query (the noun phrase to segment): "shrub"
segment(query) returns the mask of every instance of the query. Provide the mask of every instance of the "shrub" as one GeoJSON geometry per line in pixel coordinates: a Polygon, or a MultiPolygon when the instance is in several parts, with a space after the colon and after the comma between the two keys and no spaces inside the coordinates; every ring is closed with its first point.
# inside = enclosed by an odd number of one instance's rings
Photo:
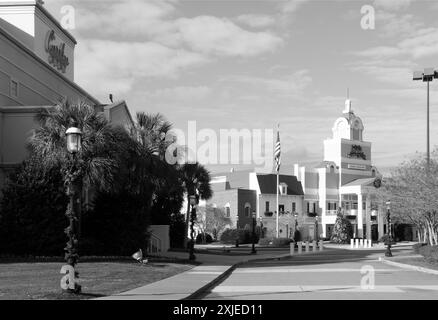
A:
{"type": "Polygon", "coordinates": [[[268,245],[272,244],[272,238],[262,238],[261,240],[260,238],[258,244],[261,246],[270,246],[268,245]]]}
{"type": "Polygon", "coordinates": [[[416,244],[415,244],[412,246],[413,252],[419,254],[419,252],[420,248],[427,245],[426,243],[418,243],[416,244]]]}
{"type": "Polygon", "coordinates": [[[274,238],[272,242],[274,242],[271,244],[275,247],[282,247],[289,246],[290,243],[294,241],[293,240],[288,238],[274,238]]]}
{"type": "Polygon", "coordinates": [[[300,231],[298,230],[297,229],[294,233],[294,242],[298,242],[302,241],[302,235],[300,231]]]}
{"type": "MultiPolygon", "coordinates": [[[[389,241],[389,236],[387,235],[382,236],[379,240],[379,242],[381,242],[385,244],[386,245],[387,245],[389,241]]],[[[391,245],[397,244],[396,243],[396,242],[393,237],[392,240],[391,245]]]]}
{"type": "Polygon", "coordinates": [[[185,228],[186,224],[185,222],[185,218],[183,214],[176,213],[171,215],[169,228],[170,244],[171,248],[184,248],[185,232],[185,228]]]}
{"type": "MultiPolygon", "coordinates": [[[[220,241],[223,243],[231,244],[235,244],[237,239],[239,242],[239,244],[247,244],[252,243],[252,232],[248,230],[234,229],[227,229],[222,233],[220,241]]],[[[259,242],[259,236],[256,232],[256,235],[255,242],[259,242]]]]}
{"type": "Polygon", "coordinates": [[[203,244],[204,242],[204,236],[205,238],[205,243],[212,243],[213,241],[213,239],[211,235],[207,233],[201,233],[197,235],[196,239],[196,243],[199,244],[203,244]]]}
{"type": "Polygon", "coordinates": [[[419,253],[424,256],[425,259],[430,262],[438,262],[438,246],[435,245],[435,246],[426,245],[419,248],[419,253]]]}

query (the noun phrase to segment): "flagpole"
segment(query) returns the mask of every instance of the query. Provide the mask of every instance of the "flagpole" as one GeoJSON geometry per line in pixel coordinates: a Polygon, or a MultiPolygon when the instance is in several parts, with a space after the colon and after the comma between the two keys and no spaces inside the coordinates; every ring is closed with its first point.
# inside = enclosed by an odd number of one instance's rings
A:
{"type": "Polygon", "coordinates": [[[276,214],[276,237],[279,238],[279,172],[277,169],[277,182],[276,205],[276,209],[277,207],[276,214]]]}

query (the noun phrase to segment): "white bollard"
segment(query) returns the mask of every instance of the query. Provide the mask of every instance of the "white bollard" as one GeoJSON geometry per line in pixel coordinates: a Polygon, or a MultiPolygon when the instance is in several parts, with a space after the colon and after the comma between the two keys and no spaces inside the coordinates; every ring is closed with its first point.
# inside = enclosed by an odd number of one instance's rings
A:
{"type": "Polygon", "coordinates": [[[372,248],[372,240],[368,240],[368,248],[372,248]]]}
{"type": "Polygon", "coordinates": [[[307,252],[311,251],[310,250],[309,241],[306,241],[305,246],[306,253],[307,252]]]}
{"type": "Polygon", "coordinates": [[[350,242],[350,248],[353,249],[354,247],[354,239],[351,239],[350,242]]]}
{"type": "Polygon", "coordinates": [[[292,242],[290,244],[290,254],[291,256],[294,255],[295,244],[296,243],[292,242]]]}
{"type": "Polygon", "coordinates": [[[302,242],[300,242],[302,241],[298,242],[298,254],[302,254],[302,242]]]}
{"type": "Polygon", "coordinates": [[[360,248],[363,248],[364,246],[364,242],[362,238],[361,240],[360,238],[359,243],[360,248]]]}
{"type": "Polygon", "coordinates": [[[324,247],[324,245],[323,240],[320,240],[319,243],[319,250],[322,251],[323,251],[324,247]]]}
{"type": "Polygon", "coordinates": [[[356,249],[359,248],[359,239],[355,239],[355,247],[356,249]]]}
{"type": "Polygon", "coordinates": [[[312,252],[313,250],[314,252],[317,251],[317,242],[314,240],[312,243],[312,248],[313,246],[312,250],[313,248],[312,252]]]}

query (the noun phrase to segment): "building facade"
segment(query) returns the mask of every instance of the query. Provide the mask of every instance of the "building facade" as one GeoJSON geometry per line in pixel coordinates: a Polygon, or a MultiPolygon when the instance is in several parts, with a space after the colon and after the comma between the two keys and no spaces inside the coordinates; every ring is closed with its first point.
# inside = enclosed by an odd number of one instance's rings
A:
{"type": "Polygon", "coordinates": [[[116,125],[131,126],[133,121],[126,103],[122,101],[105,105],[101,103],[90,94],[74,82],[74,51],[77,43],[74,37],[58,23],[58,22],[44,7],[42,0],[9,0],[0,2],[0,190],[2,189],[8,171],[18,166],[26,157],[26,143],[31,136],[34,129],[38,127],[36,116],[42,109],[50,107],[64,100],[75,102],[83,102],[95,107],[98,112],[102,112],[109,121],[116,125]]]}
{"type": "Polygon", "coordinates": [[[294,166],[294,174],[304,187],[304,206],[307,215],[315,215],[314,219],[318,219],[321,226],[320,235],[325,238],[330,237],[337,215],[338,208],[341,208],[343,213],[353,224],[355,237],[376,240],[384,235],[384,213],[383,206],[377,198],[377,189],[382,177],[378,170],[372,163],[371,143],[363,139],[364,126],[362,120],[354,114],[350,100],[346,100],[345,107],[342,116],[335,121],[332,131],[333,137],[324,141],[324,160],[319,164],[312,167],[294,166]]]}

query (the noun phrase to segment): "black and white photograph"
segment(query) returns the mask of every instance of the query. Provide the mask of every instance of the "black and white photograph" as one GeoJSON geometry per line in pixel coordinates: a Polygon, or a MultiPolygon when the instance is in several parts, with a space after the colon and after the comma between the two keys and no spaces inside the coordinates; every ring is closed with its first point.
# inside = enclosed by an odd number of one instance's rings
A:
{"type": "Polygon", "coordinates": [[[438,300],[438,0],[0,0],[0,300],[76,300],[113,304],[120,300],[141,301],[161,310],[166,319],[263,319],[272,317],[269,301],[276,301],[294,315],[292,301],[353,300],[438,300]]]}

